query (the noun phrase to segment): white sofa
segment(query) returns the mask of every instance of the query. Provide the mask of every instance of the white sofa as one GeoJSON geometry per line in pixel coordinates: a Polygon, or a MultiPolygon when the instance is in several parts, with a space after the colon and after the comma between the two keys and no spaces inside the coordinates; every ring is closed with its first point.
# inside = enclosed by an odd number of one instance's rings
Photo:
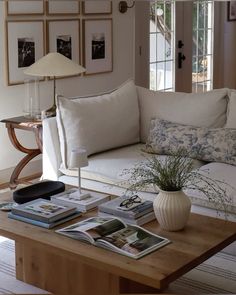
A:
{"type": "MultiPolygon", "coordinates": [[[[75,97],[70,99],[60,98],[58,102],[57,118],[50,118],[43,121],[43,179],[59,180],[72,185],[77,185],[76,170],[69,169],[68,161],[71,149],[76,146],[86,146],[89,156],[89,166],[82,169],[82,187],[119,195],[125,192],[124,184],[125,180],[121,173],[124,169],[131,167],[143,158],[141,151],[145,146],[149,133],[149,126],[152,118],[159,118],[181,124],[220,130],[225,128],[236,129],[236,121],[235,117],[236,107],[236,92],[228,89],[220,89],[200,94],[195,94],[163,92],[156,92],[134,85],[133,81],[128,81],[115,90],[101,95],[81,98],[75,97]]],[[[197,167],[203,167],[209,169],[209,175],[222,180],[234,186],[236,185],[236,166],[232,165],[236,159],[233,151],[229,163],[195,161],[197,167]]],[[[213,216],[217,215],[208,202],[201,197],[193,194],[191,198],[192,202],[192,211],[213,216]]],[[[233,202],[231,208],[230,219],[236,221],[236,195],[231,191],[233,202]]],[[[142,197],[152,199],[157,195],[152,192],[139,192],[142,197]]],[[[231,247],[231,251],[236,255],[236,247],[231,247]]]]}

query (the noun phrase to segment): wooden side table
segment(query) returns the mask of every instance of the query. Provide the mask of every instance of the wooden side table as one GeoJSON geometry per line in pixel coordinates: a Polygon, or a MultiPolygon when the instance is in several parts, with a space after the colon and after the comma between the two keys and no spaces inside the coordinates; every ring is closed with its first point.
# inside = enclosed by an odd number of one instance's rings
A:
{"type": "Polygon", "coordinates": [[[14,190],[19,182],[18,177],[21,172],[23,169],[27,164],[29,162],[38,155],[42,153],[42,122],[40,121],[35,121],[22,116],[18,117],[11,118],[5,119],[0,122],[4,123],[8,131],[8,135],[10,139],[13,146],[18,150],[26,154],[22,160],[18,163],[13,172],[10,179],[10,188],[14,190]],[[35,134],[35,137],[38,148],[36,149],[30,149],[23,146],[22,145],[17,138],[15,131],[15,129],[20,129],[32,132],[35,134]]]}

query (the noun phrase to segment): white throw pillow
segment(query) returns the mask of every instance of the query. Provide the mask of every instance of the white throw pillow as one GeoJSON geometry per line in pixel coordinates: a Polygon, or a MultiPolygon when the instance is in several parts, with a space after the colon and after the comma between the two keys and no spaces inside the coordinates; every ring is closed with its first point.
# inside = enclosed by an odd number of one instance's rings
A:
{"type": "Polygon", "coordinates": [[[116,90],[108,94],[97,96],[73,100],[60,97],[58,99],[57,118],[63,166],[64,168],[68,168],[70,154],[72,149],[76,147],[86,147],[88,155],[139,142],[139,108],[136,87],[133,81],[129,81],[116,90]]]}
{"type": "Polygon", "coordinates": [[[227,113],[227,117],[226,128],[236,128],[236,96],[236,91],[232,89],[229,95],[229,100],[227,113]]]}
{"type": "Polygon", "coordinates": [[[141,87],[137,87],[140,107],[141,123],[141,142],[145,143],[148,137],[150,122],[153,118],[158,118],[181,124],[203,127],[209,127],[213,128],[224,127],[226,120],[227,98],[228,89],[220,89],[198,94],[174,92],[168,92],[152,91],[141,87]]]}

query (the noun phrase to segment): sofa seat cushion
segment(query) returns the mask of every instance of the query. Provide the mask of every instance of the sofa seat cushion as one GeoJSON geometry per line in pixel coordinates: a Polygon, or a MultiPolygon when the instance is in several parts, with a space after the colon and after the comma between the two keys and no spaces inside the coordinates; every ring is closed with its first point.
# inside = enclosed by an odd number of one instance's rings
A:
{"type": "Polygon", "coordinates": [[[158,118],[181,124],[204,127],[218,128],[224,126],[226,121],[226,113],[228,97],[228,89],[218,89],[203,93],[191,93],[169,92],[152,91],[148,89],[140,87],[137,88],[140,107],[141,123],[141,142],[145,143],[148,137],[150,122],[152,118],[158,118]]]}
{"type": "MultiPolygon", "coordinates": [[[[145,160],[144,155],[146,157],[150,157],[153,155],[146,153],[142,152],[145,146],[144,144],[136,144],[112,150],[94,155],[89,157],[89,166],[81,169],[81,174],[82,178],[84,178],[105,183],[123,187],[126,188],[128,175],[121,175],[123,170],[132,168],[135,164],[145,160]]],[[[63,174],[70,176],[77,176],[78,174],[77,169],[60,169],[63,174]]],[[[194,160],[194,167],[198,167],[202,166],[205,162],[194,160]]],[[[147,191],[154,192],[153,187],[147,189],[147,191]]],[[[163,159],[167,156],[158,156],[163,159]]]]}
{"type": "Polygon", "coordinates": [[[152,119],[151,123],[149,136],[146,147],[146,151],[163,155],[170,155],[174,153],[180,148],[186,150],[189,157],[210,162],[221,162],[236,165],[236,129],[226,128],[215,128],[197,127],[174,123],[160,119],[152,119]]]}
{"type": "Polygon", "coordinates": [[[84,147],[87,151],[88,155],[139,142],[139,108],[136,87],[133,81],[129,81],[113,92],[98,96],[76,99],[72,100],[61,97],[58,98],[57,119],[59,134],[62,159],[62,166],[66,169],[69,165],[70,154],[72,149],[78,147],[84,147]]]}
{"type": "MultiPolygon", "coordinates": [[[[227,195],[231,200],[227,207],[227,212],[231,212],[236,214],[236,166],[222,163],[213,162],[203,166],[198,169],[199,172],[213,179],[222,181],[222,188],[226,190],[227,195]]],[[[210,208],[214,208],[214,207],[213,203],[208,201],[203,195],[202,193],[196,190],[185,190],[186,194],[189,195],[191,200],[193,204],[201,206],[210,208]]]]}

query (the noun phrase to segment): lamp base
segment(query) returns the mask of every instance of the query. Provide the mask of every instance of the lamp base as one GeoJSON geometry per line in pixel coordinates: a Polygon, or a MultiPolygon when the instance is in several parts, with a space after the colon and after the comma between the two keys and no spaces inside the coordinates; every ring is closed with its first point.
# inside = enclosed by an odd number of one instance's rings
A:
{"type": "Polygon", "coordinates": [[[52,117],[56,116],[56,110],[57,108],[55,104],[52,106],[52,107],[46,110],[42,111],[41,118],[43,119],[52,117]]]}
{"type": "Polygon", "coordinates": [[[90,197],[90,194],[88,193],[80,193],[78,189],[77,191],[74,192],[69,195],[71,196],[78,199],[78,200],[82,200],[88,198],[86,197],[90,197]]]}

